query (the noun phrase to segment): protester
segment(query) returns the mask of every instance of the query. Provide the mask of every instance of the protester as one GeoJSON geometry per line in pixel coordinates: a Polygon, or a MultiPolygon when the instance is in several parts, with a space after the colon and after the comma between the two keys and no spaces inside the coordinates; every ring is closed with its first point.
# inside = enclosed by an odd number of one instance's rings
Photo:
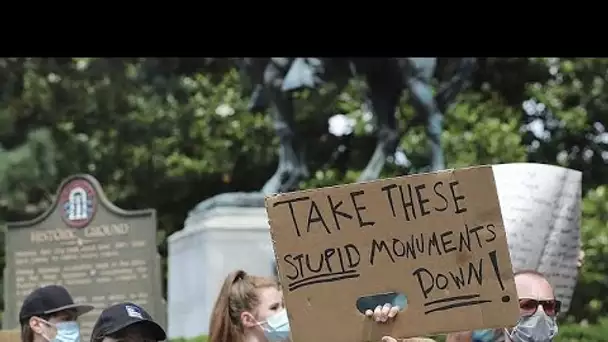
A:
{"type": "MultiPolygon", "coordinates": [[[[209,342],[276,342],[288,340],[290,336],[290,328],[286,310],[283,304],[283,296],[278,282],[270,278],[249,275],[241,269],[228,275],[220,291],[212,312],[209,330],[209,342]]],[[[396,316],[400,307],[387,305],[375,307],[375,310],[366,310],[365,315],[380,323],[387,322],[396,316]]],[[[433,341],[425,339],[413,339],[410,341],[433,341]]]]}
{"type": "Polygon", "coordinates": [[[153,320],[153,319],[144,309],[137,305],[129,302],[125,302],[113,305],[103,310],[95,324],[91,336],[91,342],[154,342],[166,340],[166,334],[162,327],[153,320]]]}
{"type": "Polygon", "coordinates": [[[472,342],[547,342],[552,341],[557,334],[558,328],[556,321],[556,317],[560,310],[561,302],[555,299],[554,292],[547,279],[539,272],[532,270],[524,270],[515,273],[514,278],[519,299],[520,311],[520,317],[516,326],[512,328],[491,330],[479,330],[469,333],[472,342]]]}
{"type": "MultiPolygon", "coordinates": [[[[555,299],[554,292],[547,279],[539,272],[532,270],[524,270],[515,273],[514,279],[519,300],[520,312],[520,317],[515,327],[511,328],[477,330],[473,332],[462,332],[449,334],[445,342],[550,342],[557,335],[558,329],[556,317],[560,310],[561,302],[555,299]]],[[[396,342],[395,338],[388,337],[383,342],[396,342]]]]}
{"type": "Polygon", "coordinates": [[[64,287],[56,285],[49,285],[35,290],[26,297],[21,307],[19,314],[19,319],[21,327],[21,342],[80,342],[80,327],[77,321],[79,316],[92,310],[94,306],[79,304],[75,304],[72,297],[64,287]]]}

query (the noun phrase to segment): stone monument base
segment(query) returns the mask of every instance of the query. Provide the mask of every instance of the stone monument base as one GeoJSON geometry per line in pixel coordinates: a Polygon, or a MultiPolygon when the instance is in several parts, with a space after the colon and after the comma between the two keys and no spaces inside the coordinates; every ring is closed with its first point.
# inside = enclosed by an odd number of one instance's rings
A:
{"type": "Polygon", "coordinates": [[[189,338],[208,333],[208,327],[212,309],[225,277],[231,272],[237,269],[242,269],[251,274],[270,276],[275,274],[274,258],[266,211],[264,207],[264,196],[259,193],[228,193],[216,196],[200,203],[189,213],[184,229],[171,235],[168,240],[168,338],[189,338]]]}

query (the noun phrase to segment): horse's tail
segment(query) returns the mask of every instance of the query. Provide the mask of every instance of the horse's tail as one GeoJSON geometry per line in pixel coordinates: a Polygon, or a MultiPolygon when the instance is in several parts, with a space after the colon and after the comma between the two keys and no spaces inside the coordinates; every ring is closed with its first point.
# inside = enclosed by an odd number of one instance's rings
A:
{"type": "Polygon", "coordinates": [[[440,112],[445,113],[449,105],[454,101],[458,94],[468,87],[470,82],[471,76],[475,68],[476,58],[471,57],[469,58],[460,58],[458,66],[452,74],[452,77],[441,85],[437,93],[436,102],[440,112]]]}

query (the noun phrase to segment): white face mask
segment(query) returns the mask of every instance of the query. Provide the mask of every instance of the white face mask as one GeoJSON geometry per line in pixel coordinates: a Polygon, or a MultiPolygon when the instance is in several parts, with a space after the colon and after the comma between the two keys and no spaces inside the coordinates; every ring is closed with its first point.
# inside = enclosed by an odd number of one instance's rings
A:
{"type": "Polygon", "coordinates": [[[287,313],[285,309],[283,309],[270,317],[264,322],[259,323],[262,328],[267,339],[271,342],[278,342],[288,340],[290,336],[290,329],[288,317],[287,313]]]}
{"type": "Polygon", "coordinates": [[[41,320],[43,322],[48,325],[56,328],[57,333],[54,339],[49,338],[43,334],[41,335],[49,342],[81,342],[80,333],[80,327],[78,322],[74,321],[70,321],[55,323],[55,324],[47,321],[41,320]]]}

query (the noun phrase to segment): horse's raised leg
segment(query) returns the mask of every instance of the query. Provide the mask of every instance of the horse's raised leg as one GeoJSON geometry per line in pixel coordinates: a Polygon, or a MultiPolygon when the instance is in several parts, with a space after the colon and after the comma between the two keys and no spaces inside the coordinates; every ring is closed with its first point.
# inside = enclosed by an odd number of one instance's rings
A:
{"type": "Polygon", "coordinates": [[[427,122],[426,129],[427,135],[431,149],[431,162],[430,167],[431,171],[436,171],[445,169],[445,163],[443,151],[441,143],[441,136],[443,128],[443,115],[439,109],[433,96],[433,90],[430,83],[435,67],[436,58],[409,58],[408,64],[406,68],[404,80],[411,94],[412,104],[416,110],[424,116],[427,122]]]}
{"type": "Polygon", "coordinates": [[[281,58],[273,58],[273,61],[268,64],[264,74],[264,81],[266,92],[271,101],[271,111],[274,123],[275,131],[280,140],[279,155],[279,159],[277,169],[273,176],[266,182],[262,189],[262,193],[267,194],[271,194],[295,190],[301,180],[308,177],[308,170],[305,164],[301,143],[294,129],[294,108],[291,94],[283,92],[281,89],[283,79],[289,67],[289,60],[281,58]]]}
{"type": "Polygon", "coordinates": [[[359,177],[358,181],[365,181],[378,179],[385,165],[387,158],[395,153],[400,136],[397,129],[395,113],[402,91],[400,80],[392,80],[388,77],[380,76],[384,74],[376,73],[367,73],[368,93],[368,97],[371,109],[377,119],[377,123],[378,127],[377,134],[378,141],[372,157],[359,177]]]}

